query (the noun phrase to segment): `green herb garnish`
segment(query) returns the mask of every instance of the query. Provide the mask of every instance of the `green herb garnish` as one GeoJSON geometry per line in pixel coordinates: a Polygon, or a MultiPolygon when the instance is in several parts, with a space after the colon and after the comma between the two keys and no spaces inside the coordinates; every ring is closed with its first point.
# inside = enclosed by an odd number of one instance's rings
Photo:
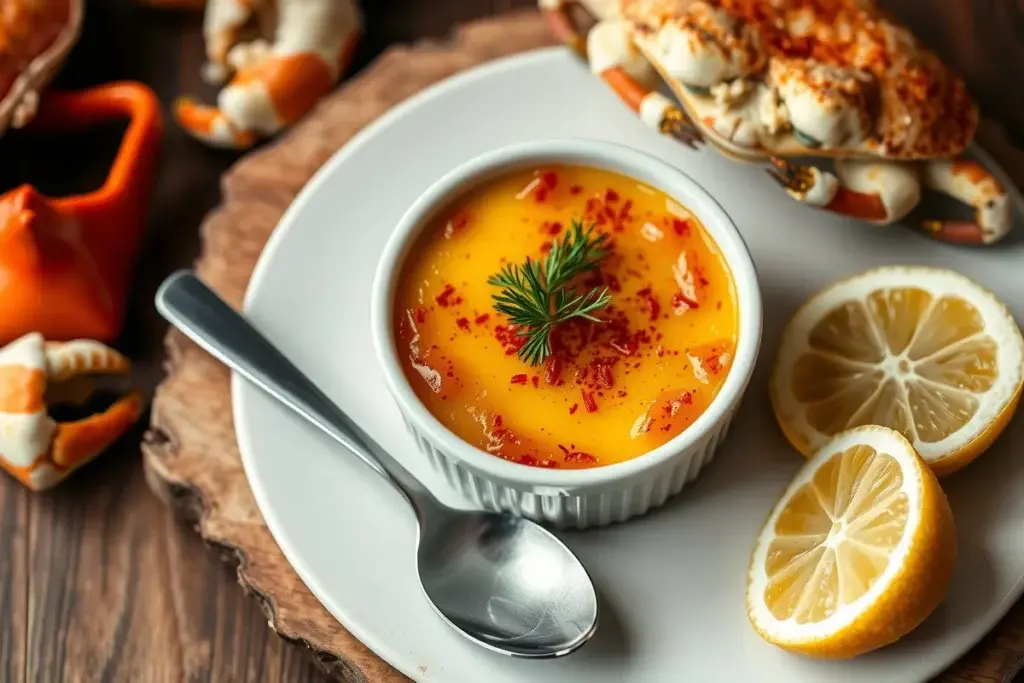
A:
{"type": "Polygon", "coordinates": [[[585,233],[581,222],[573,220],[570,230],[560,239],[555,241],[543,264],[529,258],[522,264],[506,264],[501,271],[488,279],[489,284],[502,288],[501,292],[493,296],[496,310],[507,317],[517,328],[517,335],[528,338],[518,352],[519,357],[532,365],[541,364],[551,354],[550,333],[555,326],[574,318],[581,318],[597,322],[604,322],[592,314],[609,304],[611,299],[607,288],[593,288],[583,294],[578,294],[565,286],[576,276],[595,269],[609,252],[602,248],[608,238],[607,234],[594,234],[593,225],[585,233]]]}

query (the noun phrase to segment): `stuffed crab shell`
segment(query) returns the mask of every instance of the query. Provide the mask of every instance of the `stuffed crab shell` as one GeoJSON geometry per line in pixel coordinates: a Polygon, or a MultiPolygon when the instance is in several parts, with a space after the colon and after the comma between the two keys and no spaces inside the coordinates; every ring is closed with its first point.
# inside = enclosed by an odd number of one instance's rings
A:
{"type": "Polygon", "coordinates": [[[637,46],[669,85],[695,124],[726,150],[750,158],[772,154],[798,154],[919,159],[949,156],[962,152],[973,137],[977,120],[977,111],[962,82],[908,31],[864,0],[620,0],[621,14],[637,46]]]}

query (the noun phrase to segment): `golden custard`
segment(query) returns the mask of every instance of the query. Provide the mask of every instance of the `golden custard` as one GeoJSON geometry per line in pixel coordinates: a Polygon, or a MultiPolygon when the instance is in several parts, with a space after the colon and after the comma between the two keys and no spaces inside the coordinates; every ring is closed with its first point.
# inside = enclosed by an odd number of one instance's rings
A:
{"type": "Polygon", "coordinates": [[[509,173],[464,194],[428,227],[407,258],[397,289],[394,324],[403,369],[417,396],[440,422],[467,442],[504,459],[538,467],[587,468],[625,461],[656,448],[682,432],[705,410],[725,380],[735,353],[738,323],[734,284],[720,250],[693,215],[662,192],[615,173],[579,166],[556,166],[509,173]],[[611,302],[593,314],[602,322],[575,319],[556,326],[550,336],[552,353],[542,364],[532,366],[517,353],[525,340],[495,308],[494,298],[502,289],[487,282],[506,265],[544,258],[575,220],[610,237],[598,269],[578,276],[572,284],[577,294],[606,286],[611,302]]]}

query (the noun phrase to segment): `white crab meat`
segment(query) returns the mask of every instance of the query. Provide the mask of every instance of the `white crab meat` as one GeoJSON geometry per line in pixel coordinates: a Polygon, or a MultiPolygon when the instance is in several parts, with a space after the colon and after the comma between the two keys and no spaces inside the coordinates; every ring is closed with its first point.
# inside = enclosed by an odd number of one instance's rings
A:
{"type": "Polygon", "coordinates": [[[659,80],[656,70],[640,52],[633,40],[627,25],[622,20],[607,20],[597,23],[587,35],[587,53],[592,72],[599,74],[616,67],[622,68],[631,77],[639,83],[653,90],[659,80]]]}
{"type": "Polygon", "coordinates": [[[688,16],[664,23],[654,36],[652,45],[659,62],[671,77],[687,85],[706,88],[749,73],[755,68],[760,50],[756,49],[756,34],[737,24],[726,12],[718,8],[713,8],[702,2],[693,5],[688,16]]]}
{"type": "Polygon", "coordinates": [[[788,108],[779,95],[777,88],[761,85],[758,89],[757,98],[758,118],[764,130],[768,136],[774,136],[787,129],[790,123],[788,108]]]}
{"type": "Polygon", "coordinates": [[[775,58],[770,63],[768,76],[769,84],[776,88],[787,109],[790,121],[796,130],[824,147],[834,147],[842,145],[856,146],[870,133],[870,122],[867,104],[874,79],[867,72],[851,67],[842,68],[819,64],[808,66],[805,62],[775,58]]]}

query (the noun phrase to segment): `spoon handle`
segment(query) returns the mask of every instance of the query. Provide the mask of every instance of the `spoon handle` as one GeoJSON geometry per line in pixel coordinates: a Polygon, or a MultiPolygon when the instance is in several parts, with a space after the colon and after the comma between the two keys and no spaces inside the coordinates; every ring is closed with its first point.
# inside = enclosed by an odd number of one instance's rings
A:
{"type": "Polygon", "coordinates": [[[379,446],[241,314],[234,310],[190,271],[180,271],[168,277],[161,285],[156,295],[156,308],[162,316],[206,351],[335,439],[392,484],[420,514],[425,504],[439,505],[434,496],[407,470],[379,446]]]}

